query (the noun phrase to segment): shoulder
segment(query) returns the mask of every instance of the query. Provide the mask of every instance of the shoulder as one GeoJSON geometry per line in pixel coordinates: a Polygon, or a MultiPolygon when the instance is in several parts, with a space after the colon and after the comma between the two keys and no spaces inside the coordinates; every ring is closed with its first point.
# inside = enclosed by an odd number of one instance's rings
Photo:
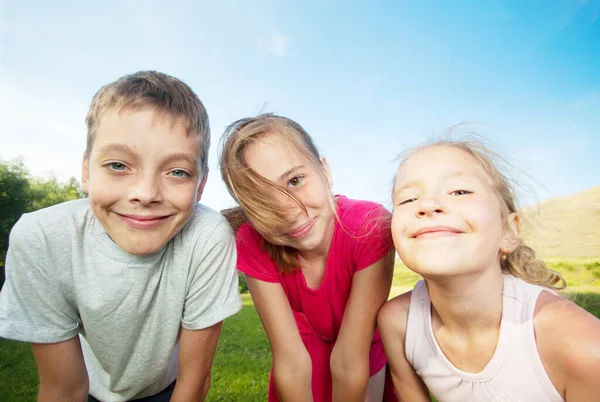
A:
{"type": "Polygon", "coordinates": [[[248,248],[253,249],[262,249],[262,236],[248,221],[238,228],[240,229],[235,233],[238,249],[243,247],[244,249],[248,248]]]}
{"type": "Polygon", "coordinates": [[[252,277],[268,282],[280,282],[279,270],[271,258],[267,250],[263,247],[262,238],[259,232],[250,225],[247,221],[240,228],[236,234],[237,264],[238,270],[252,277]]]}
{"type": "Polygon", "coordinates": [[[391,221],[391,213],[382,205],[378,203],[370,201],[358,200],[351,199],[344,196],[338,196],[337,203],[337,212],[341,223],[345,228],[350,230],[354,234],[360,236],[376,228],[380,228],[387,232],[391,221]]]}
{"type": "Polygon", "coordinates": [[[342,195],[338,195],[337,200],[338,213],[340,218],[344,218],[349,221],[364,219],[370,217],[386,217],[392,214],[381,204],[370,201],[352,199],[342,195]]]}
{"type": "Polygon", "coordinates": [[[534,313],[534,325],[537,347],[544,364],[549,366],[548,370],[549,374],[555,373],[554,380],[558,374],[558,381],[562,384],[568,383],[572,380],[578,381],[600,371],[600,320],[571,301],[547,291],[543,291],[539,294],[534,313]]]}
{"type": "Polygon", "coordinates": [[[23,214],[13,227],[10,234],[10,244],[15,245],[23,242],[27,243],[34,242],[39,244],[58,243],[70,235],[82,235],[85,231],[86,220],[93,219],[93,214],[89,205],[89,199],[81,199],[66,202],[32,212],[23,214]]]}
{"type": "Polygon", "coordinates": [[[191,217],[178,235],[181,237],[184,243],[192,243],[196,244],[199,241],[213,239],[216,241],[235,238],[233,232],[225,217],[218,212],[198,202],[191,217]]]}
{"type": "Polygon", "coordinates": [[[412,291],[409,291],[386,302],[379,311],[377,320],[380,331],[389,336],[395,336],[399,337],[403,340],[406,334],[410,304],[411,302],[412,291]]]}

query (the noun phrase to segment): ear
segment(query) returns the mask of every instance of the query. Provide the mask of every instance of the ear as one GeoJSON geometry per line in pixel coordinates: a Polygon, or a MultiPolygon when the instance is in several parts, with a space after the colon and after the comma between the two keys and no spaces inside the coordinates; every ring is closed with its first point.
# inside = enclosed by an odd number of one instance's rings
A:
{"type": "Polygon", "coordinates": [[[209,173],[209,169],[207,168],[199,185],[197,192],[197,197],[196,202],[200,201],[208,178],[209,173]]]}
{"type": "Polygon", "coordinates": [[[332,175],[325,157],[321,157],[320,159],[322,164],[324,173],[327,180],[328,185],[329,189],[333,189],[333,180],[332,175]]]}
{"type": "Polygon", "coordinates": [[[507,254],[515,250],[519,244],[520,236],[520,216],[516,213],[512,213],[508,216],[501,244],[500,250],[507,254]]]}
{"type": "Polygon", "coordinates": [[[84,152],[82,162],[82,188],[83,192],[89,196],[89,159],[86,152],[84,152]]]}

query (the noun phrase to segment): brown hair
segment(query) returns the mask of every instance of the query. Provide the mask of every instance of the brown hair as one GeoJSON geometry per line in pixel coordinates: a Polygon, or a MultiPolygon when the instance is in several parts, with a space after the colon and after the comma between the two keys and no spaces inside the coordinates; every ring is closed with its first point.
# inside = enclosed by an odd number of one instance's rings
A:
{"type": "MultiPolygon", "coordinates": [[[[515,192],[513,182],[502,171],[499,166],[508,166],[502,157],[492,151],[480,141],[475,139],[464,139],[458,140],[444,139],[431,142],[404,152],[400,157],[401,161],[398,171],[408,158],[423,150],[434,147],[451,147],[467,152],[479,163],[486,173],[502,207],[502,216],[506,217],[510,214],[515,213],[522,218],[517,207],[515,192]]],[[[543,286],[560,291],[566,287],[566,283],[560,274],[548,268],[543,261],[537,258],[533,249],[518,239],[517,247],[500,260],[502,270],[530,283],[543,286]]]]}
{"type": "MultiPolygon", "coordinates": [[[[247,165],[244,154],[247,147],[266,135],[273,134],[284,136],[295,149],[302,153],[321,174],[324,186],[327,186],[327,181],[318,149],[309,135],[299,124],[288,118],[271,114],[262,114],[256,117],[239,119],[227,127],[220,141],[220,168],[223,179],[231,196],[239,203],[240,207],[221,211],[236,231],[245,221],[250,220],[255,228],[262,233],[268,232],[278,227],[285,227],[287,223],[281,204],[272,197],[272,190],[278,191],[291,199],[306,212],[306,206],[293,192],[261,176],[247,165]]],[[[263,246],[277,266],[283,272],[291,272],[297,269],[297,251],[290,247],[271,244],[263,238],[263,246]]]]}
{"type": "Polygon", "coordinates": [[[166,74],[154,71],[141,71],[124,76],[113,82],[102,87],[94,96],[86,118],[87,134],[86,155],[90,155],[101,119],[108,112],[136,111],[145,108],[151,108],[156,112],[182,121],[190,133],[197,134],[199,138],[200,156],[200,164],[204,175],[208,169],[208,152],[210,145],[210,130],[207,112],[202,103],[189,86],[180,80],[166,74]]]}

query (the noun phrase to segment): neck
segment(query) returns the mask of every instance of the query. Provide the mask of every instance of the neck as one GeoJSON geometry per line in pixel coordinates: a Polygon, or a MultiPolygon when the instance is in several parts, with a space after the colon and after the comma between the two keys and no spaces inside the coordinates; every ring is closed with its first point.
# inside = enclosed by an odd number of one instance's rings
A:
{"type": "Polygon", "coordinates": [[[482,331],[499,328],[502,316],[503,290],[503,275],[500,267],[492,267],[480,273],[464,276],[425,279],[433,308],[432,314],[436,315],[441,325],[453,332],[471,334],[482,331]]]}

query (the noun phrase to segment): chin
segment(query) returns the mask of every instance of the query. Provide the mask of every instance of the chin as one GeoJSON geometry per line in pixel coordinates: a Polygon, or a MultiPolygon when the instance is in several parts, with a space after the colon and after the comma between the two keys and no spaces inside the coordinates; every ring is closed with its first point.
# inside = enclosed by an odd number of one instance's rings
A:
{"type": "Polygon", "coordinates": [[[168,241],[168,239],[154,239],[143,236],[140,238],[133,238],[129,237],[122,240],[126,240],[122,242],[116,241],[117,245],[126,252],[133,255],[138,255],[140,256],[152,254],[162,248],[168,241]]]}
{"type": "Polygon", "coordinates": [[[146,244],[144,247],[128,246],[125,247],[121,246],[122,249],[129,254],[134,255],[142,256],[152,254],[162,248],[158,246],[154,247],[148,247],[146,244]]]}
{"type": "Polygon", "coordinates": [[[433,277],[457,275],[465,266],[463,261],[459,261],[444,255],[433,255],[429,254],[424,256],[422,258],[402,259],[408,268],[412,271],[424,277],[433,277]]]}

